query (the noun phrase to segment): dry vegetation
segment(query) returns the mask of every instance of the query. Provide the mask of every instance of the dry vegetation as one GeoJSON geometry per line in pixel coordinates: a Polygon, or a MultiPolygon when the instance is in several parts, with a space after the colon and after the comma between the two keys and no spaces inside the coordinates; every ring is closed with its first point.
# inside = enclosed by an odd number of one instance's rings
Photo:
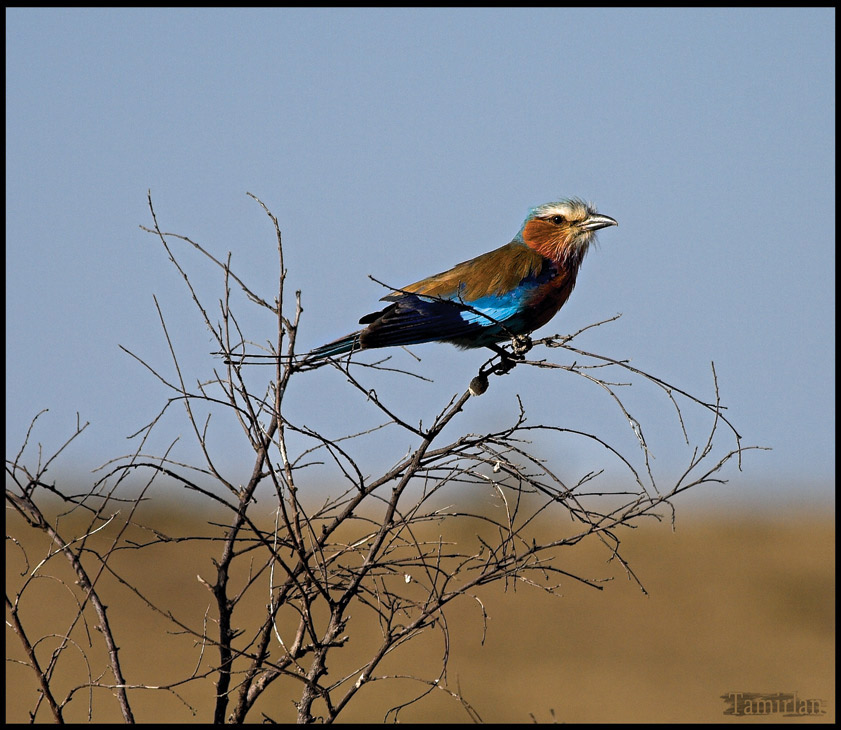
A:
{"type": "MultiPolygon", "coordinates": [[[[564,583],[560,597],[521,587],[489,587],[480,594],[489,618],[484,640],[476,604],[458,602],[446,611],[452,642],[448,675],[484,722],[610,722],[722,722],[725,705],[720,696],[728,691],[793,692],[826,700],[827,715],[813,720],[835,721],[834,523],[830,517],[805,512],[780,518],[713,513],[681,519],[675,532],[663,524],[632,532],[624,542],[627,557],[638,569],[650,593],[647,597],[618,570],[606,571],[602,550],[580,546],[570,567],[594,577],[612,573],[615,578],[604,591],[596,591],[571,580],[564,583]]],[[[164,683],[190,674],[198,653],[190,637],[174,635],[168,622],[148,611],[127,587],[113,585],[111,605],[119,608],[116,630],[127,675],[135,682],[164,683]]],[[[211,577],[213,544],[186,543],[182,546],[164,546],[129,567],[124,576],[159,600],[166,596],[176,616],[200,616],[213,609],[210,596],[195,576],[211,577]]],[[[209,680],[179,689],[196,714],[170,692],[139,690],[130,693],[137,718],[145,722],[204,722],[213,714],[212,685],[209,680]]],[[[59,629],[56,617],[72,615],[73,598],[53,580],[42,580],[28,598],[28,616],[33,634],[45,636],[59,629]]],[[[371,683],[359,705],[350,705],[344,722],[380,721],[397,699],[411,697],[416,688],[407,682],[371,683]]],[[[26,722],[39,690],[30,668],[17,663],[6,665],[6,722],[26,722]]],[[[142,517],[168,535],[200,535],[210,532],[206,517],[174,504],[155,508],[142,517]]],[[[403,711],[403,722],[469,722],[471,716],[452,698],[440,691],[403,711]]],[[[444,648],[432,632],[427,641],[409,645],[410,659],[398,658],[385,673],[436,668],[444,648]]],[[[379,632],[371,614],[355,616],[346,664],[360,661],[379,632]]],[[[294,713],[295,688],[279,684],[264,696],[258,709],[278,718],[294,713]]],[[[64,664],[56,680],[64,689],[75,685],[89,671],[78,653],[64,664]]],[[[101,692],[94,694],[97,720],[121,722],[117,703],[101,692]]],[[[7,551],[7,593],[21,580],[19,552],[7,551]]],[[[78,696],[67,706],[67,721],[85,722],[88,697],[78,696]]],[[[49,545],[31,532],[26,532],[29,555],[44,555],[49,545]]],[[[7,658],[23,660],[20,644],[8,636],[7,658]]],[[[242,619],[257,619],[263,608],[256,599],[242,619]]],[[[41,652],[50,651],[60,640],[46,640],[41,652]]],[[[89,627],[94,648],[101,645],[94,629],[89,627]]],[[[476,540],[468,530],[454,539],[476,540]]],[[[776,715],[775,721],[805,721],[776,715]]],[[[15,530],[17,517],[11,516],[8,530],[15,530]]],[[[338,661],[329,674],[343,670],[338,661]]]]}
{"type": "Polygon", "coordinates": [[[222,261],[188,238],[160,231],[150,201],[154,234],[179,272],[219,352],[210,373],[187,375],[163,313],[158,314],[173,361],[166,371],[135,355],[169,393],[158,416],[137,434],[135,452],[109,461],[88,485],[74,485],[58,475],[52,452],[36,447],[37,422],[19,453],[7,459],[7,721],[273,721],[713,721],[724,717],[723,692],[798,692],[827,700],[831,697],[831,526],[805,519],[784,524],[726,520],[695,521],[677,532],[679,496],[736,474],[747,448],[721,405],[714,368],[712,399],[704,400],[619,360],[584,351],[574,344],[580,334],[516,340],[485,362],[467,390],[443,404],[430,424],[403,420],[400,406],[377,395],[381,377],[424,377],[380,362],[308,362],[294,350],[301,314],[299,293],[289,303],[279,225],[271,213],[279,260],[279,289],[273,302],[256,294],[222,261]],[[483,433],[459,433],[457,419],[505,373],[520,376],[583,378],[602,394],[631,437],[621,448],[568,424],[529,424],[522,407],[509,425],[483,433]],[[336,410],[366,408],[381,420],[362,432],[327,437],[287,404],[287,391],[297,375],[321,366],[339,369],[348,398],[336,410]],[[689,454],[685,470],[670,481],[655,478],[647,432],[627,404],[628,388],[641,382],[663,401],[689,454]],[[572,481],[531,446],[535,433],[581,438],[622,467],[624,476],[607,480],[600,467],[572,481]],[[209,308],[171,247],[174,241],[186,243],[220,268],[225,293],[209,308]],[[244,303],[272,313],[278,332],[266,349],[273,367],[252,368],[256,347],[233,312],[244,303]],[[236,423],[252,460],[234,473],[220,465],[214,426],[221,417],[236,423]],[[201,456],[189,464],[177,457],[176,438],[161,452],[147,447],[178,408],[201,456]],[[358,438],[382,439],[395,431],[409,447],[380,472],[359,461],[358,438]]]}

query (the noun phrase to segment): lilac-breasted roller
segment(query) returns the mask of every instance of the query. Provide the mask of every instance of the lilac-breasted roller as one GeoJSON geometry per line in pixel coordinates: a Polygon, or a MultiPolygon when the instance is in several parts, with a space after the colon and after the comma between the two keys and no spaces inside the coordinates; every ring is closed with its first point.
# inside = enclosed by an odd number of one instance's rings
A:
{"type": "Polygon", "coordinates": [[[308,354],[304,360],[314,360],[366,349],[417,344],[434,341],[449,342],[463,348],[491,347],[520,335],[527,335],[547,323],[562,307],[572,292],[582,260],[598,229],[617,225],[617,221],[596,211],[593,205],[578,199],[566,199],[532,208],[518,233],[510,243],[455,266],[449,270],[409,285],[382,298],[390,304],[383,309],[364,316],[359,321],[365,328],[317,348],[308,354]]]}

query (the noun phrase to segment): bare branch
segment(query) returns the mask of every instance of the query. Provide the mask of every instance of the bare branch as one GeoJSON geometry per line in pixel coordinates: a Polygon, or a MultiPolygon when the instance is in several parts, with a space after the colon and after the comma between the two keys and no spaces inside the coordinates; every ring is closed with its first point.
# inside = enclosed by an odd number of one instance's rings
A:
{"type": "MultiPolygon", "coordinates": [[[[44,705],[56,722],[67,721],[69,700],[87,694],[87,719],[97,721],[93,693],[100,690],[115,698],[125,721],[135,721],[129,698],[141,689],[173,696],[192,716],[200,712],[218,722],[246,723],[274,684],[295,690],[294,708],[274,707],[275,721],[334,722],[376,682],[414,679],[413,692],[395,697],[381,719],[397,722],[408,708],[441,691],[476,722],[482,717],[447,674],[454,634],[446,612],[459,601],[474,605],[480,644],[488,632],[487,586],[536,590],[558,597],[569,582],[603,591],[616,572],[646,590],[623,550],[623,535],[653,519],[675,521],[677,496],[706,484],[724,482],[731,460],[740,471],[746,447],[721,403],[717,373],[712,365],[712,397],[704,399],[630,364],[630,359],[595,354],[577,344],[595,328],[617,322],[619,314],[570,334],[535,339],[518,335],[492,352],[462,393],[443,395],[431,421],[380,395],[382,371],[410,379],[429,377],[395,364],[388,352],[306,363],[294,351],[302,311],[300,290],[291,297],[279,223],[266,204],[248,192],[268,217],[277,245],[277,294],[264,298],[234,272],[232,254],[218,255],[186,236],[162,232],[149,194],[150,229],[185,283],[187,296],[225,363],[210,362],[201,376],[186,371],[178,337],[157,299],[153,301],[170,362],[159,368],[123,348],[163,388],[162,405],[154,418],[135,432],[136,450],[102,464],[91,487],[76,491],[46,478],[57,458],[88,426],[80,421],[66,442],[47,456],[33,442],[37,413],[16,456],[7,462],[7,502],[18,530],[47,535],[50,547],[35,554],[22,533],[10,535],[20,574],[7,599],[8,620],[39,689],[30,718],[44,705]],[[594,386],[594,398],[607,398],[617,422],[632,432],[630,448],[572,423],[530,423],[520,398],[512,421],[497,430],[467,433],[454,430],[460,416],[503,375],[546,380],[550,388],[572,375],[594,386]],[[173,681],[128,681],[110,622],[127,597],[167,626],[174,652],[191,652],[185,673],[173,681]],[[198,575],[183,576],[184,585],[203,585],[210,603],[197,611],[175,610],[169,596],[156,592],[154,566],[184,547],[202,547],[212,556],[198,575]],[[287,399],[291,387],[316,389],[315,379],[341,376],[346,386],[335,411],[373,413],[376,425],[351,426],[335,435],[312,426],[306,403],[287,399]],[[672,479],[654,471],[657,423],[641,423],[627,397],[630,388],[653,393],[687,446],[688,461],[672,479]],[[46,580],[71,596],[74,609],[55,629],[34,637],[21,601],[46,580]],[[208,511],[203,534],[185,534],[153,524],[159,493],[183,494],[208,511]],[[538,435],[557,443],[572,440],[597,447],[597,460],[575,476],[546,449],[531,442],[538,435]],[[180,262],[183,243],[219,267],[222,293],[205,294],[204,284],[180,262]],[[609,568],[593,576],[572,570],[566,557],[586,542],[602,550],[609,568]],[[248,457],[224,476],[220,463],[239,453],[212,445],[223,421],[239,426],[237,445],[248,457]],[[169,436],[161,453],[148,447],[151,435],[166,429],[173,414],[185,419],[191,439],[169,436]],[[376,471],[359,456],[367,439],[385,455],[396,435],[402,449],[376,471]],[[412,647],[426,641],[442,642],[435,669],[414,667],[412,647]],[[255,306],[273,313],[274,333],[258,332],[241,310],[255,306]],[[63,681],[68,647],[82,655],[86,677],[63,681]],[[208,686],[212,687],[201,707],[181,696],[186,685],[208,686]],[[689,412],[703,413],[710,426],[695,434],[689,412]],[[73,578],[57,573],[57,555],[66,556],[73,578]],[[374,639],[356,640],[362,624],[374,628],[374,639]],[[248,368],[252,359],[264,360],[274,368],[248,368]],[[47,500],[57,501],[65,512],[46,509],[47,500]],[[328,661],[344,668],[328,676],[328,661]],[[59,644],[46,653],[48,635],[59,644]],[[100,643],[104,659],[91,648],[100,643]]],[[[452,304],[473,312],[465,301],[452,304]]]]}

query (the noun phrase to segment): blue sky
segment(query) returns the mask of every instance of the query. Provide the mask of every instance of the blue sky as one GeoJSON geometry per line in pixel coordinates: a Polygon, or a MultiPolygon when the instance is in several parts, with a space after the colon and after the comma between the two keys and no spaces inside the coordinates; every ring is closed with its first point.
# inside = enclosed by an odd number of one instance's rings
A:
{"type": "MultiPolygon", "coordinates": [[[[152,295],[158,298],[191,381],[210,377],[213,345],[160,245],[138,226],[151,224],[146,193],[150,189],[162,229],[192,237],[232,263],[253,288],[270,299],[278,281],[275,245],[268,219],[245,192],[257,194],[280,219],[290,290],[301,289],[305,313],[298,341],[304,350],[349,332],[384,293],[367,275],[399,287],[510,241],[530,207],[567,196],[582,196],[619,221],[588,255],[571,301],[540,334],[571,331],[621,312],[622,318],[581,338],[579,347],[622,359],[703,397],[712,396],[710,362],[714,360],[723,402],[746,442],[774,449],[750,453],[727,487],[704,493],[714,504],[785,505],[835,498],[835,9],[174,9],[7,9],[7,295],[7,455],[15,454],[36,411],[49,408],[34,436],[49,450],[71,431],[78,411],[92,426],[59,464],[83,472],[133,448],[127,436],[152,419],[170,394],[118,345],[172,372],[152,295]]],[[[624,443],[628,430],[601,392],[569,377],[518,368],[472,404],[458,426],[473,431],[509,423],[520,394],[534,422],[597,430],[624,443]]],[[[473,375],[485,356],[437,344],[413,348],[432,384],[364,377],[396,401],[407,419],[428,422],[473,375]]],[[[378,421],[329,368],[304,375],[290,402],[296,418],[333,435],[378,421]]],[[[675,420],[659,395],[640,387],[628,396],[662,470],[677,474],[688,452],[672,439],[675,420]]],[[[535,447],[572,476],[600,466],[584,446],[547,441],[535,447]]],[[[183,246],[180,252],[210,306],[222,295],[221,276],[183,246]]],[[[392,463],[411,444],[400,435],[389,441],[360,441],[359,458],[392,463]]],[[[273,322],[243,303],[238,314],[254,339],[273,338],[273,322]]],[[[161,424],[159,446],[181,435],[185,459],[196,453],[184,422],[174,416],[161,424]]],[[[227,468],[238,469],[246,452],[231,447],[227,468]]],[[[397,350],[396,363],[413,365],[410,355],[397,350]]]]}

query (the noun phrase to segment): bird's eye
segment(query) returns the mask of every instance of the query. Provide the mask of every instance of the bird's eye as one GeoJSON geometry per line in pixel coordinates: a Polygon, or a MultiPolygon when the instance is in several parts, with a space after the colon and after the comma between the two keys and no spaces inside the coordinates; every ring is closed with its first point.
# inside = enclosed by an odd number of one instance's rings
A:
{"type": "Polygon", "coordinates": [[[555,215],[551,217],[551,220],[554,224],[559,225],[563,224],[567,221],[566,220],[563,216],[559,215],[555,215]]]}

